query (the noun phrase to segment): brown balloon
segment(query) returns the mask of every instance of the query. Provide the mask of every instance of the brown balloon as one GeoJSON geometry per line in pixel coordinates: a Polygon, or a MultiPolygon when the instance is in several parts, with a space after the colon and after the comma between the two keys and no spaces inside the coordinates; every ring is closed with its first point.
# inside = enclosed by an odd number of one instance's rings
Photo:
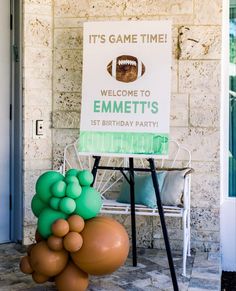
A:
{"type": "Polygon", "coordinates": [[[35,243],[30,245],[27,247],[27,253],[29,257],[32,249],[36,244],[35,243]]]}
{"type": "Polygon", "coordinates": [[[25,257],[21,258],[20,263],[20,270],[25,274],[29,274],[33,273],[34,270],[32,268],[30,262],[30,257],[28,256],[23,256],[25,257]]]}
{"type": "Polygon", "coordinates": [[[33,280],[37,283],[40,284],[47,282],[49,279],[49,277],[36,272],[35,271],[32,275],[33,280]]]}
{"type": "Polygon", "coordinates": [[[42,241],[33,247],[32,251],[31,249],[30,263],[32,267],[36,272],[46,276],[51,277],[56,275],[60,273],[65,267],[67,263],[68,259],[68,252],[64,250],[64,249],[60,251],[56,251],[50,250],[48,246],[47,245],[46,241],[42,241]]]}
{"type": "Polygon", "coordinates": [[[87,289],[89,281],[88,280],[88,274],[79,269],[73,262],[69,262],[69,263],[66,267],[55,279],[56,287],[57,287],[59,291],[84,291],[87,289]]]}
{"type": "Polygon", "coordinates": [[[69,231],[69,225],[67,221],[63,219],[59,219],[55,221],[52,225],[52,232],[55,236],[60,237],[64,237],[69,231]]]}
{"type": "Polygon", "coordinates": [[[71,252],[75,252],[79,250],[82,246],[83,242],[83,238],[82,237],[79,233],[75,232],[70,232],[64,237],[63,241],[64,247],[67,251],[71,252]]]}
{"type": "Polygon", "coordinates": [[[122,225],[115,220],[111,218],[107,217],[96,217],[85,222],[85,228],[81,233],[83,240],[83,244],[81,248],[78,252],[72,253],[71,256],[75,264],[81,269],[89,274],[96,275],[103,275],[112,273],[122,265],[123,265],[127,257],[129,249],[129,240],[128,235],[126,231],[122,225]]]}
{"type": "Polygon", "coordinates": [[[69,217],[67,221],[68,221],[70,230],[72,232],[76,232],[80,233],[83,229],[85,224],[83,218],[81,216],[77,215],[73,215],[69,217]]]}
{"type": "Polygon", "coordinates": [[[54,236],[53,235],[49,237],[47,241],[47,244],[50,249],[54,251],[59,251],[63,249],[63,238],[54,236]]]}

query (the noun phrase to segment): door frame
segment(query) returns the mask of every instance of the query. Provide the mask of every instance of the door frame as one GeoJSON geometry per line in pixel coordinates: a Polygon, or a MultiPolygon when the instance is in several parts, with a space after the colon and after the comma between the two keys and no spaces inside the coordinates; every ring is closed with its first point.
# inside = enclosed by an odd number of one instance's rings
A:
{"type": "Polygon", "coordinates": [[[229,185],[229,121],[229,74],[229,16],[229,0],[223,0],[222,30],[222,49],[221,84],[221,118],[220,127],[221,141],[220,146],[221,168],[221,173],[220,177],[221,187],[220,214],[220,228],[221,250],[221,256],[222,270],[227,271],[236,271],[236,223],[235,219],[236,215],[236,197],[228,197],[229,185]]]}
{"type": "Polygon", "coordinates": [[[23,237],[23,141],[23,113],[22,106],[23,108],[22,75],[22,26],[22,17],[23,13],[22,4],[22,0],[11,0],[11,47],[11,119],[11,170],[10,177],[11,183],[10,187],[11,221],[10,240],[16,242],[21,242],[23,237]]]}

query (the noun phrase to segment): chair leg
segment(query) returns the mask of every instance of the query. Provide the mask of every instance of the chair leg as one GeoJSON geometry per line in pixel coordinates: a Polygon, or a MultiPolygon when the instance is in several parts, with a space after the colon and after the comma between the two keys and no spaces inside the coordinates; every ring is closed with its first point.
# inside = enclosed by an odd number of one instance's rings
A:
{"type": "Polygon", "coordinates": [[[187,259],[188,243],[188,236],[187,221],[186,222],[187,217],[186,212],[183,217],[183,262],[182,269],[183,267],[182,275],[185,276],[186,276],[186,265],[187,259]]]}
{"type": "Polygon", "coordinates": [[[188,211],[187,220],[187,224],[188,238],[187,237],[188,242],[188,246],[187,255],[190,256],[191,256],[191,235],[190,226],[191,228],[190,223],[190,214],[188,211]]]}

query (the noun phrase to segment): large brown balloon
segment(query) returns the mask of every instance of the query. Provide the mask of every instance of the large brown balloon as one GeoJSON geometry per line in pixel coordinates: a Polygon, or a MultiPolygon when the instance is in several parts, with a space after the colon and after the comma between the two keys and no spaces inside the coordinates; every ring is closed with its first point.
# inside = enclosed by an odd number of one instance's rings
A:
{"type": "Polygon", "coordinates": [[[32,267],[36,272],[46,276],[51,277],[56,275],[60,273],[65,267],[67,263],[68,259],[68,252],[64,250],[64,249],[60,251],[56,251],[50,250],[45,241],[41,241],[36,245],[32,248],[30,258],[30,263],[32,267]]]}
{"type": "Polygon", "coordinates": [[[23,273],[28,274],[34,273],[33,272],[33,270],[30,263],[30,257],[28,256],[24,256],[26,257],[21,258],[20,263],[20,269],[23,273]]]}
{"type": "Polygon", "coordinates": [[[89,281],[88,280],[88,274],[79,269],[73,262],[70,262],[62,272],[57,277],[56,275],[55,282],[57,287],[59,291],[83,291],[87,289],[89,281]]]}
{"type": "Polygon", "coordinates": [[[47,282],[49,279],[49,277],[36,272],[35,271],[32,275],[33,280],[37,283],[40,284],[47,282]]]}
{"type": "Polygon", "coordinates": [[[70,230],[72,232],[76,232],[80,233],[83,229],[85,224],[83,218],[81,216],[77,215],[73,215],[69,217],[67,221],[68,221],[70,230]]]}
{"type": "Polygon", "coordinates": [[[88,273],[94,275],[103,275],[112,273],[122,265],[123,265],[127,257],[129,249],[129,240],[128,235],[126,231],[122,225],[115,220],[111,218],[107,217],[97,217],[86,221],[84,230],[81,233],[83,240],[83,244],[81,248],[78,252],[72,253],[71,256],[74,262],[79,268],[88,273]]]}

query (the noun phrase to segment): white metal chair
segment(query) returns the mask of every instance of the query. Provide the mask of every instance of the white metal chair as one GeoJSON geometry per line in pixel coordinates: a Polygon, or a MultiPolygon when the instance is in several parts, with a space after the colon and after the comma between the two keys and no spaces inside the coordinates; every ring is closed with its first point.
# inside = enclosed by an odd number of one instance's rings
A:
{"type": "MultiPolygon", "coordinates": [[[[131,214],[131,209],[130,204],[117,202],[116,199],[118,193],[123,179],[123,175],[116,171],[105,170],[101,171],[98,171],[94,185],[94,186],[101,194],[103,201],[103,205],[100,213],[111,214],[131,214]]],[[[184,179],[183,202],[182,206],[169,206],[163,205],[165,217],[182,218],[183,236],[183,270],[182,274],[186,276],[186,264],[187,256],[190,256],[190,195],[191,175],[186,175],[184,179]]],[[[170,141],[170,150],[169,157],[161,159],[157,157],[155,160],[155,164],[157,169],[169,170],[186,168],[191,166],[191,152],[184,146],[175,141],[170,141]]],[[[71,168],[83,169],[87,169],[91,171],[93,167],[94,159],[92,155],[83,155],[78,152],[78,139],[74,143],[67,145],[64,151],[63,167],[62,168],[63,173],[71,168]]],[[[102,157],[99,165],[119,167],[125,166],[127,162],[127,158],[114,157],[102,157]]],[[[135,215],[155,216],[159,215],[157,208],[149,208],[143,205],[135,204],[135,215]]],[[[139,167],[147,167],[146,159],[142,158],[134,158],[134,166],[139,167]]]]}

